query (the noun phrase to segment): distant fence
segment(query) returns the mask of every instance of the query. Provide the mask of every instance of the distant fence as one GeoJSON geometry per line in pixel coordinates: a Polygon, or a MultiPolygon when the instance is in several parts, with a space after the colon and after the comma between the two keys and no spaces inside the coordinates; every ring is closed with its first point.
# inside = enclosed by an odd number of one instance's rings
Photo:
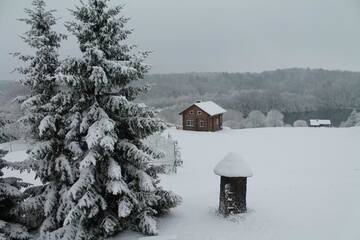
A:
{"type": "Polygon", "coordinates": [[[167,174],[172,173],[177,173],[177,167],[181,166],[182,164],[181,156],[177,141],[176,141],[169,135],[154,134],[145,139],[143,142],[155,150],[162,153],[160,158],[154,160],[151,164],[159,169],[159,171],[167,174]]]}

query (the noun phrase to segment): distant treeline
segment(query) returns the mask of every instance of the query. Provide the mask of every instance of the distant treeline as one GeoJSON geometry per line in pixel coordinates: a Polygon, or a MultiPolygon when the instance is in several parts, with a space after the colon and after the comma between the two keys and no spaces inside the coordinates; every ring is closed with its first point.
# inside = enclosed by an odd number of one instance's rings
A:
{"type": "Polygon", "coordinates": [[[330,109],[351,109],[360,107],[360,73],[356,72],[342,71],[333,71],[318,69],[305,69],[296,68],[282,70],[268,71],[257,73],[195,73],[173,74],[156,74],[147,76],[147,81],[152,87],[148,94],[141,99],[153,106],[161,109],[184,105],[199,99],[208,100],[213,100],[220,104],[225,108],[232,109],[239,111],[246,115],[253,110],[259,110],[265,113],[272,109],[277,109],[284,113],[306,112],[330,109]]]}
{"type": "MultiPolygon", "coordinates": [[[[161,110],[161,114],[164,119],[173,123],[179,123],[180,118],[178,112],[187,105],[197,100],[213,100],[227,109],[236,111],[245,117],[254,109],[266,113],[273,109],[277,109],[285,115],[284,122],[291,124],[298,119],[320,118],[324,117],[332,119],[337,126],[342,121],[346,120],[352,109],[360,109],[360,73],[347,71],[332,71],[320,69],[307,69],[295,68],[255,73],[194,73],[172,74],[154,74],[146,76],[145,83],[151,84],[151,90],[145,95],[141,96],[138,100],[161,110]]],[[[0,112],[18,116],[18,107],[9,104],[14,97],[26,94],[26,90],[14,81],[0,81],[0,112]]]]}

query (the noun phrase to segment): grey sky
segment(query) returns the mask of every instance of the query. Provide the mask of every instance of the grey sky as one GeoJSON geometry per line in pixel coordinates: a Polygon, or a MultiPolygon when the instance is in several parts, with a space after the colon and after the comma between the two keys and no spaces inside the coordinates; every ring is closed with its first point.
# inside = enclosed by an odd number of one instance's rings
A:
{"type": "MultiPolygon", "coordinates": [[[[152,73],[182,72],[199,71],[203,72],[222,71],[240,72],[270,70],[279,68],[298,67],[337,69],[360,71],[360,0],[211,0],[113,0],[112,3],[126,3],[124,14],[132,18],[128,26],[136,30],[130,40],[139,45],[139,49],[154,51],[148,62],[153,65],[152,73]]],[[[17,75],[9,73],[18,63],[7,53],[14,51],[26,51],[26,47],[19,38],[20,34],[26,31],[26,26],[15,19],[23,16],[23,8],[30,6],[30,0],[0,0],[0,79],[15,79],[17,75]]],[[[58,9],[57,16],[63,17],[59,21],[58,29],[64,31],[63,23],[71,17],[66,9],[74,6],[79,1],[71,0],[47,0],[48,7],[58,9]]],[[[61,51],[62,57],[79,52],[73,38],[63,43],[61,51]]]]}

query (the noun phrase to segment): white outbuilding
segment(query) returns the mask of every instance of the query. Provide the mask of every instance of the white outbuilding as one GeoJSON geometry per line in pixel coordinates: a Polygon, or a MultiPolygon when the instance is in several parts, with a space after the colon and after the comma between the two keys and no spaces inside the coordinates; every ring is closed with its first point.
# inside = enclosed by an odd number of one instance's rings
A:
{"type": "Polygon", "coordinates": [[[310,119],[310,127],[331,127],[331,120],[325,119],[310,119]]]}

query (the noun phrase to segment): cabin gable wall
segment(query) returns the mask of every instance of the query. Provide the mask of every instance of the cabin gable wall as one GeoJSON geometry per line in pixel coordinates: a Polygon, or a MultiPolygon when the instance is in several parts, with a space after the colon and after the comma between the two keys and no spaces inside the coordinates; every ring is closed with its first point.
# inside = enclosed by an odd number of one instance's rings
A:
{"type": "Polygon", "coordinates": [[[198,107],[194,105],[182,112],[183,124],[183,128],[184,130],[205,131],[211,131],[211,127],[209,123],[210,116],[204,111],[198,107]]]}

